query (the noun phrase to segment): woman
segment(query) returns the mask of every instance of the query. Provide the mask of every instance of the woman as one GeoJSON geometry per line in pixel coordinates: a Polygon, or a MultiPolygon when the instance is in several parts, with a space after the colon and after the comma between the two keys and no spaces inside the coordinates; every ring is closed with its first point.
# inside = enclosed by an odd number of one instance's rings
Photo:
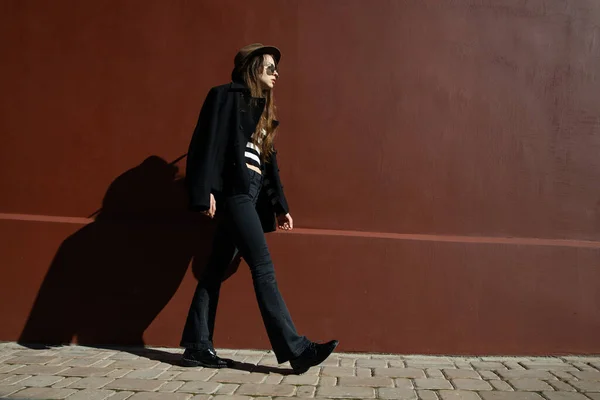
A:
{"type": "Polygon", "coordinates": [[[186,348],[183,357],[183,365],[219,368],[230,366],[231,362],[216,356],[212,341],[217,304],[224,271],[238,251],[250,267],[257,301],[274,352],[279,363],[289,361],[295,372],[299,374],[324,361],[334,350],[338,343],[334,340],[323,344],[317,344],[298,334],[277,285],[273,266],[264,233],[274,231],[277,223],[280,229],[293,230],[293,223],[283,191],[273,143],[277,125],[273,95],[273,88],[279,76],[277,68],[281,55],[277,48],[258,44],[251,44],[241,49],[235,57],[232,83],[212,88],[205,101],[189,147],[186,174],[186,180],[192,208],[212,218],[217,214],[218,224],[211,255],[204,275],[199,279],[182,336],[181,346],[186,348]]]}

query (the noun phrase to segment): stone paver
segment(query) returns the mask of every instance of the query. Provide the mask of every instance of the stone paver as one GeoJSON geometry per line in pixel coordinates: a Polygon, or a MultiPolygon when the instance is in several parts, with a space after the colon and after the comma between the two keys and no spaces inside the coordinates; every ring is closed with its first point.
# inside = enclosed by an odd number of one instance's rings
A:
{"type": "MultiPolygon", "coordinates": [[[[139,369],[131,372],[126,375],[125,374],[125,378],[138,379],[154,379],[166,372],[164,370],[156,369],[139,369]]],[[[163,379],[165,378],[160,378],[163,379]]]]}
{"type": "Polygon", "coordinates": [[[306,398],[310,397],[314,397],[316,391],[316,387],[314,386],[298,386],[296,392],[296,396],[299,397],[306,397],[306,398]]]}
{"type": "Polygon", "coordinates": [[[473,391],[488,390],[493,390],[493,387],[487,382],[483,380],[479,379],[464,379],[453,379],[452,382],[455,388],[461,390],[473,391]]]}
{"type": "Polygon", "coordinates": [[[493,361],[475,361],[471,363],[473,367],[477,370],[500,370],[507,369],[501,362],[493,361]]]}
{"type": "Polygon", "coordinates": [[[600,371],[577,371],[575,372],[568,372],[572,375],[578,379],[583,380],[600,382],[600,371]]]}
{"type": "Polygon", "coordinates": [[[509,369],[512,370],[525,370],[526,368],[519,362],[515,360],[507,360],[509,361],[504,361],[503,364],[505,366],[509,369]]]}
{"type": "Polygon", "coordinates": [[[417,400],[417,395],[415,391],[411,389],[393,388],[378,388],[378,397],[381,399],[393,399],[412,400],[417,400]]]}
{"type": "Polygon", "coordinates": [[[545,382],[539,379],[531,378],[525,378],[523,379],[519,379],[509,380],[509,383],[518,391],[550,391],[554,389],[551,386],[545,382]]]}
{"type": "Polygon", "coordinates": [[[187,381],[196,381],[198,380],[205,381],[209,379],[217,373],[217,370],[205,369],[201,369],[203,370],[195,371],[183,372],[179,375],[177,377],[178,380],[187,381]]]}
{"type": "Polygon", "coordinates": [[[558,380],[548,380],[547,383],[549,383],[556,391],[569,392],[573,392],[577,391],[574,387],[562,381],[558,380]]]}
{"type": "Polygon", "coordinates": [[[173,371],[169,370],[167,371],[163,371],[158,377],[158,379],[163,380],[173,380],[177,377],[183,372],[179,371],[173,371]]]}
{"type": "Polygon", "coordinates": [[[578,381],[569,381],[569,384],[575,387],[581,391],[584,392],[600,392],[600,382],[594,381],[587,381],[582,380],[578,381]]]}
{"type": "Polygon", "coordinates": [[[149,369],[157,366],[161,363],[158,361],[139,359],[134,360],[124,360],[116,361],[110,365],[111,368],[118,369],[149,369]]]}
{"type": "Polygon", "coordinates": [[[429,368],[441,369],[452,368],[456,368],[455,364],[448,362],[436,362],[438,361],[433,362],[421,360],[418,361],[414,360],[406,360],[405,363],[407,367],[412,368],[422,369],[429,368]]]}
{"type": "Polygon", "coordinates": [[[88,378],[83,378],[77,381],[70,385],[69,388],[80,389],[99,389],[114,381],[114,378],[98,377],[86,377],[88,378]]]}
{"type": "Polygon", "coordinates": [[[21,382],[25,380],[30,378],[32,376],[26,375],[11,375],[7,377],[1,380],[0,379],[0,384],[3,385],[13,385],[21,382]]]}
{"type": "Polygon", "coordinates": [[[158,389],[168,381],[149,380],[141,379],[133,379],[121,378],[117,379],[105,386],[106,389],[128,390],[141,391],[153,391],[158,389]]]}
{"type": "Polygon", "coordinates": [[[220,385],[221,384],[213,382],[193,381],[187,381],[181,388],[177,389],[177,392],[197,393],[202,394],[211,394],[215,392],[219,389],[220,385]]]}
{"type": "Polygon", "coordinates": [[[318,385],[323,386],[334,386],[337,384],[338,378],[334,377],[326,376],[321,376],[319,379],[318,385]]]}
{"type": "Polygon", "coordinates": [[[94,359],[78,358],[73,359],[71,358],[56,358],[46,364],[52,366],[75,367],[86,367],[95,366],[103,360],[94,359]]]}
{"type": "Polygon", "coordinates": [[[66,376],[87,377],[102,376],[106,376],[116,370],[112,368],[81,367],[72,367],[74,368],[69,368],[59,373],[62,376],[66,376]]]}
{"type": "Polygon", "coordinates": [[[111,390],[86,389],[69,396],[68,400],[103,400],[108,398],[112,396],[116,392],[111,390]]]}
{"type": "Polygon", "coordinates": [[[17,392],[25,388],[19,385],[0,385],[0,397],[4,397],[8,396],[13,393],[17,392]]]}
{"type": "Polygon", "coordinates": [[[106,375],[106,377],[115,378],[121,378],[134,370],[124,369],[114,369],[106,375]]]}
{"type": "MultiPolygon", "coordinates": [[[[461,369],[447,369],[443,370],[444,374],[450,379],[481,379],[481,377],[479,373],[475,371],[471,370],[461,369]]],[[[480,371],[483,372],[491,372],[489,371],[480,371]]]]}
{"type": "Polygon", "coordinates": [[[130,398],[130,397],[134,395],[134,392],[130,391],[119,391],[112,396],[111,395],[110,400],[126,400],[130,398]]]}
{"type": "Polygon", "coordinates": [[[415,386],[419,389],[429,389],[433,390],[438,389],[453,389],[451,384],[448,380],[436,378],[419,378],[414,380],[415,386]]]}
{"type": "Polygon", "coordinates": [[[236,394],[246,395],[254,397],[259,396],[290,396],[294,394],[296,387],[292,385],[282,384],[277,385],[261,384],[243,384],[236,392],[236,394]]]}
{"type": "Polygon", "coordinates": [[[28,387],[47,387],[52,385],[64,379],[63,377],[46,375],[35,375],[37,376],[32,376],[24,380],[18,382],[20,385],[28,387]]]}
{"type": "Polygon", "coordinates": [[[472,391],[458,390],[439,390],[439,394],[442,400],[481,400],[480,396],[476,392],[472,391]]]}
{"type": "Polygon", "coordinates": [[[7,373],[17,369],[25,366],[26,365],[14,364],[1,364],[0,362],[0,373],[7,373]]]}
{"type": "Polygon", "coordinates": [[[322,386],[317,389],[317,394],[319,397],[340,398],[351,398],[366,399],[375,398],[375,391],[373,388],[357,387],[328,386],[322,386]]]}
{"type": "Polygon", "coordinates": [[[495,372],[487,370],[480,370],[482,371],[478,371],[478,373],[482,379],[491,380],[499,380],[500,378],[495,372]]]}
{"type": "Polygon", "coordinates": [[[333,376],[337,377],[346,376],[355,376],[356,372],[354,368],[348,367],[327,367],[327,366],[322,368],[322,375],[325,376],[333,376]]]}
{"type": "Polygon", "coordinates": [[[75,377],[68,377],[58,382],[51,386],[53,388],[65,388],[78,381],[82,379],[83,378],[75,377]]]}
{"type": "Polygon", "coordinates": [[[600,400],[600,357],[571,356],[561,357],[509,357],[491,356],[469,357],[336,353],[322,364],[301,375],[290,374],[289,362],[279,366],[271,351],[219,349],[219,355],[247,363],[230,369],[186,368],[177,364],[181,349],[160,349],[146,350],[139,348],[132,352],[74,346],[67,346],[41,350],[28,349],[13,343],[0,343],[0,398],[92,400],[204,400],[235,399],[272,400],[295,398],[336,399],[469,400],[600,400]]]}
{"type": "Polygon", "coordinates": [[[185,383],[186,382],[180,381],[169,381],[158,389],[159,392],[174,392],[182,387],[185,383]]]}
{"type": "Polygon", "coordinates": [[[544,396],[548,398],[550,400],[589,400],[584,395],[579,393],[565,392],[543,392],[544,396]]]}
{"type": "Polygon", "coordinates": [[[514,389],[507,382],[500,380],[490,380],[489,383],[493,386],[495,390],[502,391],[514,391],[514,389]]]}
{"type": "Polygon", "coordinates": [[[426,378],[424,370],[420,369],[410,368],[399,368],[396,367],[392,368],[374,368],[374,376],[381,376],[401,378],[426,378]]]}
{"type": "Polygon", "coordinates": [[[339,359],[339,366],[342,367],[355,367],[356,363],[356,360],[351,358],[343,358],[339,359]]]}
{"type": "Polygon", "coordinates": [[[47,400],[62,399],[66,398],[72,394],[76,393],[76,390],[70,389],[40,388],[36,387],[34,388],[29,388],[16,392],[9,396],[9,398],[26,399],[42,399],[47,400]]]}
{"type": "Polygon", "coordinates": [[[288,375],[290,376],[285,376],[282,381],[282,382],[286,384],[299,385],[317,385],[319,381],[319,376],[294,375],[288,375]]]}
{"type": "Polygon", "coordinates": [[[420,400],[438,400],[438,397],[435,391],[423,389],[419,389],[421,390],[417,390],[417,395],[420,400]]]}
{"type": "Polygon", "coordinates": [[[339,386],[346,386],[351,387],[355,386],[360,387],[394,387],[394,383],[391,378],[383,377],[340,377],[338,383],[339,386]]]}
{"type": "Polygon", "coordinates": [[[240,385],[236,384],[232,384],[224,383],[226,384],[221,384],[216,393],[218,395],[233,395],[240,385]]]}
{"type": "MultiPolygon", "coordinates": [[[[331,356],[322,363],[321,366],[331,366],[335,367],[340,366],[341,361],[342,360],[336,357],[332,356],[331,356]]],[[[355,360],[351,360],[353,364],[355,364],[355,360]]],[[[351,365],[352,367],[356,365],[351,365]]],[[[370,360],[365,360],[368,361],[372,361],[370,360]]]]}
{"type": "Polygon", "coordinates": [[[547,379],[553,379],[553,376],[550,372],[542,370],[501,370],[496,373],[504,379],[521,379],[526,378],[547,379]]]}
{"type": "Polygon", "coordinates": [[[383,367],[383,368],[387,367],[387,360],[383,359],[358,359],[356,362],[356,366],[361,367],[373,368],[378,367],[383,367]]]}
{"type": "Polygon", "coordinates": [[[101,360],[91,365],[94,367],[103,368],[108,367],[113,364],[114,364],[114,360],[109,360],[101,360]]]}
{"type": "Polygon", "coordinates": [[[544,398],[537,393],[529,392],[481,392],[480,395],[483,400],[544,400],[544,398]]]}
{"type": "Polygon", "coordinates": [[[395,386],[396,388],[409,389],[413,389],[414,387],[412,380],[411,380],[407,378],[395,378],[394,380],[395,386]]]}
{"type": "Polygon", "coordinates": [[[192,396],[191,394],[179,393],[155,393],[143,392],[141,393],[137,393],[128,399],[135,400],[189,400],[192,396]]]}
{"type": "Polygon", "coordinates": [[[69,369],[68,367],[54,366],[30,365],[28,365],[11,371],[11,374],[32,375],[55,375],[62,371],[69,369]]]}
{"type": "MultiPolygon", "coordinates": [[[[266,379],[262,382],[264,383],[267,384],[278,384],[282,383],[284,376],[275,374],[271,374],[273,375],[268,375],[266,379]]],[[[319,377],[315,377],[313,378],[317,378],[319,377]]]]}
{"type": "Polygon", "coordinates": [[[248,383],[253,383],[257,384],[265,381],[267,375],[259,373],[249,374],[236,374],[228,372],[220,372],[210,378],[210,382],[235,383],[239,384],[248,383]]]}
{"type": "Polygon", "coordinates": [[[4,363],[11,364],[45,364],[51,361],[57,357],[50,356],[23,356],[21,357],[17,357],[4,361],[4,363]]]}
{"type": "Polygon", "coordinates": [[[432,378],[436,378],[445,379],[445,376],[440,369],[434,368],[428,368],[425,370],[427,377],[432,378]]]}

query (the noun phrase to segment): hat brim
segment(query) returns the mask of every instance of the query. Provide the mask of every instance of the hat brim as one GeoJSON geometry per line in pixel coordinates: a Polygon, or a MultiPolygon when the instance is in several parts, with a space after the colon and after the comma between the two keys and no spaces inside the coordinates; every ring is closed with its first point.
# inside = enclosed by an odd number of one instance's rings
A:
{"type": "Polygon", "coordinates": [[[272,46],[265,46],[257,49],[251,52],[247,57],[248,60],[252,59],[253,57],[258,55],[269,54],[273,56],[277,64],[279,64],[281,58],[281,54],[280,50],[276,47],[272,46]]]}

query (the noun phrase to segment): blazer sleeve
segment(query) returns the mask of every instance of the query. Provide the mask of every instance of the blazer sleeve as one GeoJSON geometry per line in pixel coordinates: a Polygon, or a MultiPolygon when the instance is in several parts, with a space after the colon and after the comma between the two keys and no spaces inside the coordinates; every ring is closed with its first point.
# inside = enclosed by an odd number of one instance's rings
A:
{"type": "Polygon", "coordinates": [[[274,150],[270,158],[271,172],[273,187],[275,194],[273,201],[274,210],[277,215],[280,215],[289,213],[289,206],[286,198],[284,192],[279,172],[280,172],[277,162],[277,152],[278,151],[274,150]]]}
{"type": "Polygon", "coordinates": [[[219,177],[218,165],[218,157],[221,145],[218,133],[218,120],[220,99],[221,95],[217,88],[212,88],[208,94],[201,109],[200,113],[188,150],[185,179],[190,198],[190,205],[193,210],[202,211],[209,209],[210,205],[210,193],[214,190],[219,177]]]}

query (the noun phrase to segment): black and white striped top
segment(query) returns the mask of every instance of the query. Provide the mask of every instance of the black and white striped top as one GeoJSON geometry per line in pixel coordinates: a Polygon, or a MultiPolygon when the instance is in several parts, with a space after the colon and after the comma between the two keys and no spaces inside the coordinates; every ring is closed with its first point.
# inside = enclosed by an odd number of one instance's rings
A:
{"type": "Polygon", "coordinates": [[[266,130],[261,128],[261,135],[257,139],[257,145],[251,140],[246,144],[245,155],[246,163],[247,163],[261,169],[261,162],[260,155],[261,153],[260,146],[262,143],[262,139],[266,134],[266,130]]]}
{"type": "MultiPolygon", "coordinates": [[[[262,171],[261,164],[261,150],[260,146],[262,143],[262,139],[268,134],[264,128],[261,131],[261,135],[257,139],[257,144],[253,143],[252,138],[246,145],[245,153],[245,157],[246,163],[255,167],[262,171]]],[[[278,201],[275,190],[271,182],[267,178],[263,181],[263,185],[267,188],[267,193],[272,204],[275,205],[278,201]]]]}

